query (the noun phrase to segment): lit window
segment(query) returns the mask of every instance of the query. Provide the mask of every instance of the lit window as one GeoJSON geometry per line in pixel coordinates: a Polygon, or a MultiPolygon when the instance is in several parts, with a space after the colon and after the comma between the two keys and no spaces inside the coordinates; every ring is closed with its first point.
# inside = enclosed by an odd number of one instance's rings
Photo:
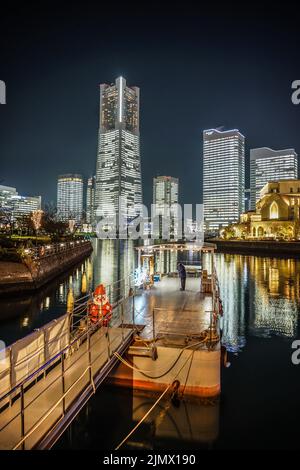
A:
{"type": "Polygon", "coordinates": [[[278,207],[277,203],[274,201],[273,201],[270,207],[270,219],[277,219],[279,218],[278,207]]]}

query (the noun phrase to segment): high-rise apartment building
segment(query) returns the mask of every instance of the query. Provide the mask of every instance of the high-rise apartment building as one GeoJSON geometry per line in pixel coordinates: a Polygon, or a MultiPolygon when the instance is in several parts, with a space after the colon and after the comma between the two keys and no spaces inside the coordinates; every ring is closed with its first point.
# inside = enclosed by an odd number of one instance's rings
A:
{"type": "Polygon", "coordinates": [[[119,76],[113,85],[100,84],[100,114],[96,176],[95,201],[95,213],[98,220],[104,217],[119,217],[119,201],[121,200],[120,209],[123,215],[127,220],[131,220],[141,213],[142,207],[142,195],[140,149],[139,116],[139,87],[128,87],[124,78],[119,76]]]}
{"type": "Polygon", "coordinates": [[[58,176],[57,193],[57,207],[58,215],[61,220],[66,221],[70,219],[74,219],[78,223],[82,220],[83,206],[83,179],[81,175],[77,174],[66,174],[58,176]]]}
{"type": "Polygon", "coordinates": [[[206,231],[215,231],[231,223],[237,222],[241,213],[244,211],[245,147],[245,138],[237,129],[225,131],[213,129],[203,131],[203,191],[204,219],[206,231]]]}
{"type": "MultiPolygon", "coordinates": [[[[177,203],[178,205],[178,193],[179,179],[169,176],[158,176],[153,179],[153,203],[154,207],[153,216],[156,216],[168,218],[170,223],[170,236],[173,237],[177,234],[178,218],[177,203]]],[[[160,222],[159,235],[161,239],[162,236],[162,218],[160,222]]]]}
{"type": "Polygon", "coordinates": [[[250,178],[251,200],[251,209],[255,210],[256,203],[260,198],[260,190],[269,182],[274,181],[296,179],[298,178],[298,157],[294,149],[275,150],[265,147],[252,149],[250,151],[250,178]]]}
{"type": "Polygon", "coordinates": [[[86,222],[89,224],[93,223],[94,219],[94,215],[95,197],[95,176],[89,178],[87,183],[86,202],[86,222]]]}

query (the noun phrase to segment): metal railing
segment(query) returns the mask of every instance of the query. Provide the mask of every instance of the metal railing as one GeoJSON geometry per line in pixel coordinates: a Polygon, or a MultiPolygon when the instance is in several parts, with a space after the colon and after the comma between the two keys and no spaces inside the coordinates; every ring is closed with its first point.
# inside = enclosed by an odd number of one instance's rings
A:
{"type": "Polygon", "coordinates": [[[0,448],[17,449],[29,449],[34,447],[50,429],[62,420],[74,402],[88,389],[96,390],[94,380],[111,361],[113,353],[121,348],[131,335],[133,330],[126,328],[126,323],[134,323],[134,290],[132,296],[123,298],[114,305],[112,321],[105,327],[102,320],[95,324],[91,324],[88,318],[87,305],[90,295],[75,301],[73,318],[70,329],[70,343],[0,398],[0,448]]]}
{"type": "Polygon", "coordinates": [[[34,259],[38,259],[45,258],[51,256],[55,254],[64,253],[70,251],[74,251],[74,249],[82,248],[86,246],[91,246],[90,240],[73,240],[75,241],[70,241],[58,243],[51,243],[39,246],[35,246],[28,248],[24,248],[24,253],[28,256],[32,257],[34,259]]]}

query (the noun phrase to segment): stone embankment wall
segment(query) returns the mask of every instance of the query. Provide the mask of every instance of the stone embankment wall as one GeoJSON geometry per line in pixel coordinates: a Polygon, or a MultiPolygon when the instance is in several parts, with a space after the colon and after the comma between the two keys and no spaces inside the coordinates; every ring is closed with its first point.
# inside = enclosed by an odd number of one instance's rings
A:
{"type": "Polygon", "coordinates": [[[28,259],[23,263],[5,262],[0,262],[0,295],[4,294],[30,292],[35,290],[42,286],[52,279],[66,271],[74,265],[87,257],[92,251],[92,246],[90,242],[86,241],[70,249],[32,260],[28,259]]]}
{"type": "Polygon", "coordinates": [[[240,241],[236,240],[228,241],[227,240],[215,240],[210,240],[217,245],[217,252],[237,253],[241,253],[253,255],[260,254],[258,255],[263,255],[292,256],[300,256],[300,242],[288,242],[264,241],[260,240],[254,241],[240,241]]]}

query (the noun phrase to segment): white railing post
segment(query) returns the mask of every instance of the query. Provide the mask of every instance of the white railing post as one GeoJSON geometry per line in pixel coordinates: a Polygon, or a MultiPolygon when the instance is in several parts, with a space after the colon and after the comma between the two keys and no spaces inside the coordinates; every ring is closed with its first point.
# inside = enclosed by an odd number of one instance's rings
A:
{"type": "MultiPolygon", "coordinates": [[[[25,435],[25,419],[24,412],[25,414],[24,403],[24,389],[23,384],[21,384],[20,391],[20,409],[21,427],[21,439],[23,439],[25,435]]],[[[22,450],[26,449],[25,448],[25,441],[23,441],[22,444],[22,450]]]]}
{"type": "Polygon", "coordinates": [[[62,353],[61,358],[61,365],[62,383],[62,389],[63,399],[62,403],[63,411],[63,417],[65,414],[65,396],[64,398],[65,392],[65,380],[64,375],[65,371],[64,358],[64,353],[62,353]]]}

